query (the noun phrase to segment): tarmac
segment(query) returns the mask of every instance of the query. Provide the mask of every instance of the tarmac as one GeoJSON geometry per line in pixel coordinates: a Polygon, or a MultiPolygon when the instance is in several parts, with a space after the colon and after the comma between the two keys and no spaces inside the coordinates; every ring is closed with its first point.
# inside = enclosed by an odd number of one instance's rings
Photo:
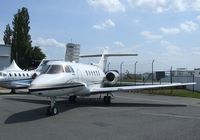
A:
{"type": "Polygon", "coordinates": [[[56,139],[61,140],[148,140],[200,140],[200,100],[189,98],[154,95],[134,93],[119,93],[115,94],[111,104],[109,105],[104,105],[102,100],[100,100],[97,96],[86,98],[79,98],[75,104],[70,104],[65,97],[58,98],[57,103],[60,113],[55,116],[46,116],[46,110],[49,104],[49,100],[47,98],[24,94],[10,94],[0,94],[0,140],[45,140],[43,139],[54,140],[56,139]]]}

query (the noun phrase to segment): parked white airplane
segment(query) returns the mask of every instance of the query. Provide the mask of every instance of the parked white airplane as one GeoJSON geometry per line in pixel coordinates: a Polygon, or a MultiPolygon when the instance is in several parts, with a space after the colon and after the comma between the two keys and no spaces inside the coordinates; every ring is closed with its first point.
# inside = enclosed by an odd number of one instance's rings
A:
{"type": "Polygon", "coordinates": [[[11,92],[15,93],[15,89],[22,88],[27,88],[30,84],[32,80],[30,80],[34,77],[32,76],[37,72],[33,71],[25,71],[19,68],[15,62],[13,59],[13,62],[9,65],[11,66],[9,66],[3,70],[0,71],[0,87],[2,87],[6,88],[11,89],[11,92]]]}
{"type": "Polygon", "coordinates": [[[50,115],[54,115],[58,113],[58,110],[55,104],[56,102],[56,97],[58,96],[69,95],[69,102],[75,102],[77,96],[88,96],[96,94],[106,94],[104,97],[104,103],[108,104],[111,102],[111,98],[110,94],[115,92],[122,91],[144,89],[158,88],[163,87],[182,86],[196,84],[194,83],[180,83],[161,85],[155,85],[133,86],[109,87],[102,87],[102,84],[106,81],[111,82],[109,83],[117,82],[119,75],[116,71],[109,71],[105,74],[104,71],[108,55],[109,56],[135,56],[138,54],[108,54],[105,50],[102,55],[88,55],[84,57],[90,57],[101,56],[99,64],[94,65],[90,65],[78,63],[74,63],[62,61],[49,62],[47,71],[43,74],[40,75],[33,80],[29,89],[29,93],[40,96],[49,97],[51,102],[49,108],[48,106],[47,113],[50,115]]]}
{"type": "Polygon", "coordinates": [[[0,87],[5,87],[3,88],[11,89],[11,93],[15,93],[15,89],[29,88],[30,84],[35,77],[41,73],[43,73],[48,68],[47,63],[50,61],[59,61],[61,60],[57,60],[43,59],[40,63],[37,69],[29,71],[25,71],[19,68],[17,64],[16,64],[14,60],[13,61],[8,67],[0,71],[0,87]]]}

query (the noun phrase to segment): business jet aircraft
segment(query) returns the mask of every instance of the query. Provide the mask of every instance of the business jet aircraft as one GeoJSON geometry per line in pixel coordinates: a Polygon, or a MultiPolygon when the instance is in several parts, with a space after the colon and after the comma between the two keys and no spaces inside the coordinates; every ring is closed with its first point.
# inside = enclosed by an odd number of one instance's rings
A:
{"type": "Polygon", "coordinates": [[[33,71],[25,71],[19,68],[15,62],[14,59],[11,64],[6,68],[5,69],[0,71],[0,87],[2,87],[6,88],[11,89],[11,92],[14,93],[15,93],[15,89],[23,88],[27,88],[30,84],[32,80],[30,80],[34,77],[32,76],[37,72],[33,71]]]}
{"type": "Polygon", "coordinates": [[[14,59],[10,66],[6,68],[5,69],[0,71],[0,87],[5,87],[3,88],[11,89],[11,93],[15,93],[15,89],[29,88],[30,84],[35,77],[44,71],[46,71],[47,66],[46,64],[50,61],[57,61],[59,60],[55,60],[43,59],[40,63],[37,69],[29,71],[25,71],[19,68],[15,62],[14,59]]]}
{"type": "Polygon", "coordinates": [[[49,62],[47,71],[40,75],[35,78],[32,82],[29,88],[29,92],[34,95],[48,97],[50,97],[50,105],[47,110],[47,115],[55,115],[58,113],[58,109],[56,106],[56,97],[65,95],[69,96],[69,102],[75,102],[77,96],[88,96],[96,94],[105,94],[104,99],[104,103],[108,104],[111,102],[111,98],[110,94],[116,92],[121,91],[125,91],[143,89],[147,89],[164,87],[181,86],[190,85],[196,83],[178,83],[162,85],[155,85],[133,86],[109,87],[102,87],[102,84],[106,81],[112,84],[117,82],[119,75],[116,71],[109,71],[105,73],[105,68],[108,56],[137,56],[137,54],[108,54],[106,50],[102,55],[88,55],[83,57],[94,57],[101,56],[99,64],[95,64],[91,65],[70,62],[60,61],[49,62]]]}

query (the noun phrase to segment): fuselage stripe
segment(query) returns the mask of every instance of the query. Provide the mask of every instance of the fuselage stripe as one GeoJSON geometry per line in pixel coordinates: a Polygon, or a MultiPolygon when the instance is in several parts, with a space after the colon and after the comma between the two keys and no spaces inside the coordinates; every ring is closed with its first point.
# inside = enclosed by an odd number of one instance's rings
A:
{"type": "Polygon", "coordinates": [[[72,88],[81,87],[85,85],[75,85],[73,86],[65,86],[59,87],[61,86],[57,87],[53,87],[43,88],[33,89],[29,89],[29,93],[30,92],[42,91],[51,90],[63,89],[72,88]]]}

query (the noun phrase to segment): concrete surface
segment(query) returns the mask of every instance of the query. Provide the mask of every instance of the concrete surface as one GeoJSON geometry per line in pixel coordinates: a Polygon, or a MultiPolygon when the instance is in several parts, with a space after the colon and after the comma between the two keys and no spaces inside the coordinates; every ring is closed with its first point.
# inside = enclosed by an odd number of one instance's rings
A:
{"type": "Polygon", "coordinates": [[[0,140],[45,140],[43,139],[53,140],[57,139],[62,140],[123,140],[179,140],[200,140],[200,100],[198,99],[175,97],[152,95],[129,93],[120,93],[115,95],[115,99],[112,102],[112,104],[107,106],[95,97],[78,99],[77,104],[71,104],[64,98],[59,98],[57,104],[59,107],[60,113],[55,116],[46,116],[46,110],[49,103],[47,98],[38,97],[30,95],[18,94],[11,95],[9,94],[0,95],[0,140]]]}

